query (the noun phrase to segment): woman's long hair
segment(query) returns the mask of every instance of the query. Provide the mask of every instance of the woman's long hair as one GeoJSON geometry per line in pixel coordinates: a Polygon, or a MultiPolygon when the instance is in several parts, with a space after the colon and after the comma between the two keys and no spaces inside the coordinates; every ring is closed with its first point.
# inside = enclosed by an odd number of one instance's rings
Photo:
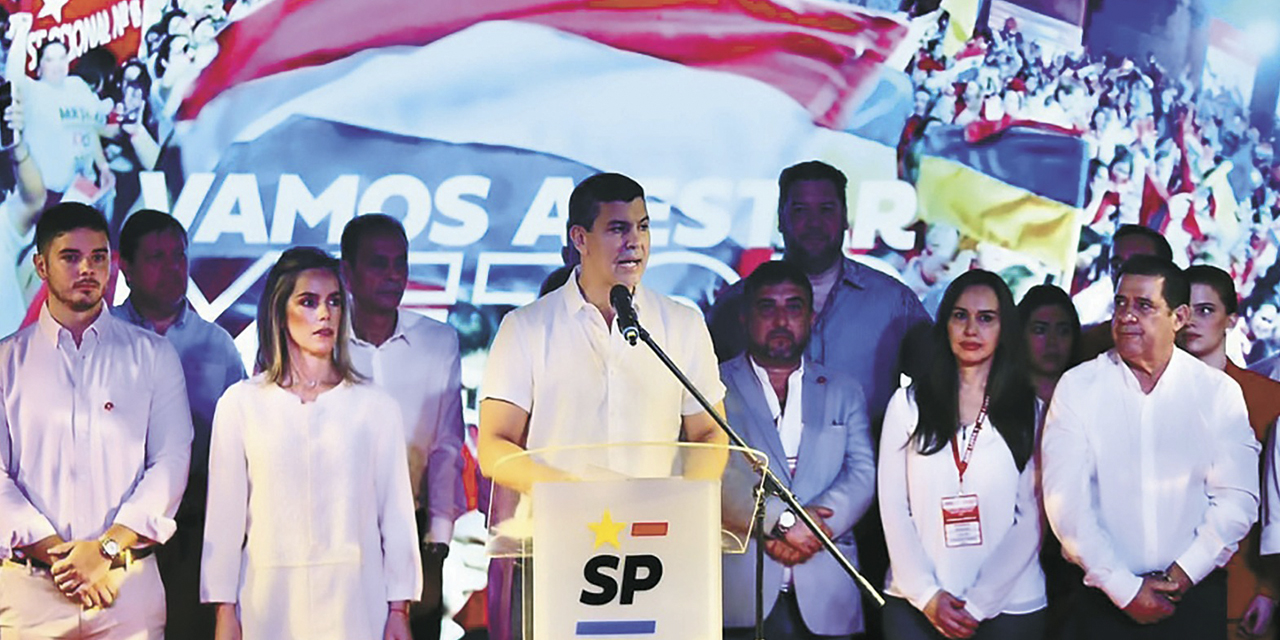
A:
{"type": "Polygon", "coordinates": [[[257,326],[259,345],[256,360],[256,369],[264,373],[267,381],[282,386],[292,371],[288,347],[287,306],[300,274],[306,270],[319,269],[331,273],[337,281],[344,309],[338,311],[340,319],[331,361],[344,382],[358,382],[364,380],[351,363],[348,347],[349,321],[345,312],[347,294],[340,273],[339,261],[316,247],[297,247],[286,250],[269,272],[257,312],[257,326]]]}
{"type": "Polygon", "coordinates": [[[959,381],[958,366],[951,348],[948,332],[949,321],[960,295],[969,288],[979,286],[990,288],[996,294],[1001,327],[986,388],[989,397],[988,420],[1006,442],[1019,470],[1023,469],[1033,453],[1035,437],[1036,397],[1027,375],[1025,342],[1018,314],[1008,287],[996,274],[983,270],[971,270],[961,275],[949,285],[940,303],[936,321],[929,333],[931,366],[912,382],[918,412],[918,422],[912,438],[919,453],[929,456],[947,447],[959,428],[959,381]]]}
{"type": "Polygon", "coordinates": [[[1072,327],[1071,336],[1072,346],[1068,354],[1066,368],[1069,369],[1081,363],[1083,359],[1082,328],[1077,311],[1067,292],[1057,286],[1046,284],[1033,286],[1018,304],[1017,308],[1023,331],[1029,330],[1030,317],[1039,308],[1049,306],[1056,306],[1062,309],[1067,315],[1072,327]]]}

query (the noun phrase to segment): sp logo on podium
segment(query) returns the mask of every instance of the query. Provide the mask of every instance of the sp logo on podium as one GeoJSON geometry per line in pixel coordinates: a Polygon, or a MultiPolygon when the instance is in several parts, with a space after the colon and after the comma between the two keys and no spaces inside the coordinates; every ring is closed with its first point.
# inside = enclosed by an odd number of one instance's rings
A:
{"type": "Polygon", "coordinates": [[[719,490],[718,482],[663,478],[539,484],[534,489],[533,622],[534,640],[583,638],[706,639],[720,637],[722,615],[720,595],[719,490]]]}

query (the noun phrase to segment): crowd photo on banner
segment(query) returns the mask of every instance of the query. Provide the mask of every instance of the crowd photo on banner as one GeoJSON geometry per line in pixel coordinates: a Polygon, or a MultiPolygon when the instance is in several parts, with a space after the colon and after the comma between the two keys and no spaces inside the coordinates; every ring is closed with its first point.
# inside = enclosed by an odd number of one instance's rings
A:
{"type": "MultiPolygon", "coordinates": [[[[775,497],[764,505],[761,530],[722,561],[723,638],[756,638],[756,588],[764,638],[1277,638],[1280,534],[1274,425],[1280,410],[1280,12],[1265,0],[764,0],[572,0],[0,0],[0,451],[0,637],[67,638],[509,640],[530,636],[534,577],[523,560],[497,556],[494,541],[519,525],[534,483],[656,473],[634,460],[538,457],[539,448],[629,442],[728,444],[712,414],[721,414],[803,504],[803,519],[775,497]],[[619,332],[629,320],[643,325],[708,399],[701,405],[647,352],[619,332]],[[887,603],[848,577],[832,552],[848,557],[887,603]]],[[[674,607],[628,627],[577,625],[580,638],[683,622],[674,607]]],[[[752,473],[737,460],[711,462],[710,476],[752,473]]]]}

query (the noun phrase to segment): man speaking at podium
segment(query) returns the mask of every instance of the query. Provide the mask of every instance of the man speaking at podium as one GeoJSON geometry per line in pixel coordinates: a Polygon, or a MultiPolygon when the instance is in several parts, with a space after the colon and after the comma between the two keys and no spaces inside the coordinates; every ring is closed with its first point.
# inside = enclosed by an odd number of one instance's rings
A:
{"type": "MultiPolygon", "coordinates": [[[[673,443],[678,441],[727,444],[727,437],[712,418],[648,347],[630,344],[623,336],[611,300],[611,289],[620,284],[630,291],[638,321],[707,399],[722,413],[724,393],[710,336],[700,313],[640,284],[650,250],[649,220],[643,188],[631,178],[615,173],[600,173],[583,180],[572,192],[569,203],[568,237],[581,256],[581,263],[564,286],[506,315],[491,346],[481,391],[478,455],[482,472],[499,484],[527,494],[534,483],[604,476],[599,473],[639,477],[671,476],[674,451],[651,447],[577,451],[556,455],[504,459],[524,451],[557,446],[636,442],[673,443]]],[[[723,456],[689,456],[683,470],[685,476],[720,478],[723,456]],[[702,468],[689,468],[699,460],[702,468]]]]}

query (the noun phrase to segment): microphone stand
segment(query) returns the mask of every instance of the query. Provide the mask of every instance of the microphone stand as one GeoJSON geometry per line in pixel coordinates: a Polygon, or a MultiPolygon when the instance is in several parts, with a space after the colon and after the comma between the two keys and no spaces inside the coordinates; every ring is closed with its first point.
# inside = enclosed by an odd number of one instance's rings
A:
{"type": "MultiPolygon", "coordinates": [[[[753,460],[753,464],[763,476],[763,488],[758,497],[754,530],[757,546],[755,621],[757,640],[763,640],[763,596],[762,592],[763,572],[763,505],[767,495],[773,495],[785,502],[799,520],[803,522],[844,570],[879,607],[885,604],[883,598],[874,587],[840,551],[794,495],[777,477],[767,465],[758,464],[758,460],[753,460]]],[[[634,347],[637,337],[646,344],[716,422],[736,446],[746,449],[751,449],[742,437],[737,434],[639,323],[637,319],[633,319],[634,327],[623,328],[623,334],[634,347]]]]}

